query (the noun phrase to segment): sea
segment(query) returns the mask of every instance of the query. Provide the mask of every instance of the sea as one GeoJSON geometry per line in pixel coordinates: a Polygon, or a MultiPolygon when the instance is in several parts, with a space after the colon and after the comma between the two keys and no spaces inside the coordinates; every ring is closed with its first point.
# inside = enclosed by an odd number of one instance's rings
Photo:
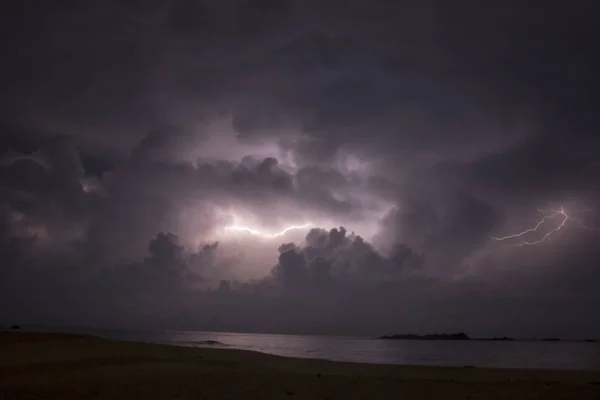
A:
{"type": "Polygon", "coordinates": [[[75,328],[71,329],[38,328],[29,330],[58,331],[90,334],[109,339],[136,341],[194,347],[206,347],[247,350],[282,356],[352,362],[382,364],[485,367],[498,368],[542,369],[600,371],[600,342],[544,341],[492,341],[412,340],[386,340],[373,337],[353,337],[238,333],[186,331],[155,331],[75,328]]]}

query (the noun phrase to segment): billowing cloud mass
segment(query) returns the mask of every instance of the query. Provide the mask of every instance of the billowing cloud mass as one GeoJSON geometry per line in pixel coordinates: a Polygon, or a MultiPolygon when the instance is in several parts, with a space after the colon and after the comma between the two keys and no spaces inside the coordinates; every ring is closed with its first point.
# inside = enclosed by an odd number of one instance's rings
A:
{"type": "Polygon", "coordinates": [[[598,33],[591,0],[561,6],[543,2],[544,11],[517,1],[400,1],[192,0],[75,2],[8,1],[2,14],[1,67],[0,214],[0,321],[57,325],[144,327],[240,331],[355,334],[460,330],[480,335],[599,337],[600,230],[600,145],[595,82],[600,60],[591,41],[598,33]],[[545,214],[537,208],[563,208],[570,218],[550,217],[539,230],[517,238],[494,240],[534,227],[545,214]],[[536,241],[562,223],[566,224],[538,246],[518,245],[521,241],[536,241]],[[307,225],[279,235],[285,227],[307,225]]]}

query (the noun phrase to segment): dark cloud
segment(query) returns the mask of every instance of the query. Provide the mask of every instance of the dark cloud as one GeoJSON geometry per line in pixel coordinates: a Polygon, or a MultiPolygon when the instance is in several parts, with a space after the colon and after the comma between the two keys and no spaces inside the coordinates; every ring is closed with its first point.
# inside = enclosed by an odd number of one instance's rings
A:
{"type": "Polygon", "coordinates": [[[383,255],[361,237],[354,234],[348,235],[345,228],[341,227],[332,229],[328,232],[322,229],[313,229],[306,235],[303,248],[293,244],[280,245],[278,262],[274,269],[273,274],[284,289],[323,290],[329,290],[355,286],[370,285],[385,282],[392,282],[402,279],[405,275],[409,275],[422,266],[423,258],[406,245],[397,243],[393,247],[389,256],[383,255]]]}
{"type": "Polygon", "coordinates": [[[291,3],[287,0],[241,0],[237,12],[237,19],[238,25],[242,34],[251,35],[268,34],[270,30],[281,26],[293,18],[292,16],[291,3]]]}
{"type": "Polygon", "coordinates": [[[596,303],[597,231],[579,228],[576,220],[543,245],[518,247],[489,239],[536,226],[539,206],[561,207],[590,227],[600,227],[597,211],[600,205],[595,73],[600,61],[592,41],[598,32],[591,1],[534,7],[515,1],[328,2],[265,0],[199,1],[108,1],[97,3],[70,0],[44,4],[32,1],[8,1],[1,7],[1,65],[0,206],[0,318],[38,322],[194,327],[204,329],[306,332],[352,332],[469,330],[501,334],[543,335],[564,332],[588,337],[600,332],[592,317],[596,303]],[[233,223],[270,233],[309,222],[312,230],[296,230],[272,239],[224,230],[233,223]]]}
{"type": "Polygon", "coordinates": [[[214,30],[217,16],[209,7],[202,2],[190,0],[179,0],[171,2],[169,13],[169,25],[175,33],[185,36],[194,36],[201,35],[214,30]]]}
{"type": "Polygon", "coordinates": [[[597,158],[594,154],[599,149],[597,141],[587,135],[583,127],[582,135],[568,135],[569,127],[564,127],[565,131],[555,136],[543,136],[539,135],[527,141],[518,147],[505,152],[496,154],[480,159],[468,166],[469,177],[476,186],[491,186],[491,190],[502,196],[502,192],[532,196],[536,193],[545,192],[555,193],[559,196],[564,196],[574,192],[582,193],[584,196],[594,190],[594,177],[597,173],[597,158]]]}

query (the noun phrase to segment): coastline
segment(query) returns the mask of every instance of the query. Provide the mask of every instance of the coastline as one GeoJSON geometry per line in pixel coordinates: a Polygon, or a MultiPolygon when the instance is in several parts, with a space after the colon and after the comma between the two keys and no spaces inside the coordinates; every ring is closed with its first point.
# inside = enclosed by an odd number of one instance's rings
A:
{"type": "Polygon", "coordinates": [[[596,343],[598,339],[581,339],[577,340],[571,339],[565,339],[554,337],[530,338],[520,338],[504,336],[496,337],[471,337],[461,331],[460,333],[426,334],[422,335],[416,334],[396,334],[384,335],[376,338],[382,340],[406,340],[429,341],[468,341],[503,342],[507,341],[512,342],[553,342],[576,343],[596,343]]]}
{"type": "Polygon", "coordinates": [[[449,399],[477,399],[500,398],[525,399],[534,397],[592,399],[600,398],[600,372],[541,370],[531,370],[367,364],[284,357],[244,350],[213,348],[198,348],[134,342],[116,341],[81,335],[10,332],[0,332],[0,397],[11,399],[39,397],[48,398],[94,398],[99,399],[117,397],[154,398],[232,398],[261,399],[294,397],[310,399],[385,398],[404,396],[415,399],[443,397],[449,399]]]}

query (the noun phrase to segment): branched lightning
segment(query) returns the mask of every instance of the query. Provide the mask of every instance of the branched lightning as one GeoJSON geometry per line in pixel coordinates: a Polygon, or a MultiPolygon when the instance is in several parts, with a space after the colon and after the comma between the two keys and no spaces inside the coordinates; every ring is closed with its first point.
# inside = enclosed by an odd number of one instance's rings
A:
{"type": "Polygon", "coordinates": [[[305,229],[313,225],[310,223],[302,225],[293,225],[286,228],[279,232],[275,233],[265,233],[251,228],[246,226],[237,225],[233,225],[225,227],[225,231],[231,231],[246,232],[252,235],[260,236],[261,237],[271,239],[285,235],[289,231],[301,229],[305,229]]]}
{"type": "MultiPolygon", "coordinates": [[[[586,226],[581,219],[572,216],[568,214],[564,207],[561,207],[557,209],[548,209],[538,208],[538,211],[544,215],[533,228],[530,228],[518,233],[502,237],[492,237],[491,240],[502,241],[519,238],[531,233],[540,231],[543,225],[548,221],[560,218],[559,223],[552,229],[543,234],[540,239],[533,241],[522,241],[516,244],[518,246],[529,246],[543,243],[552,239],[553,235],[567,227],[568,224],[571,220],[579,228],[592,231],[600,231],[600,229],[586,226]]],[[[583,204],[582,209],[585,211],[590,211],[592,210],[583,204]]]]}

